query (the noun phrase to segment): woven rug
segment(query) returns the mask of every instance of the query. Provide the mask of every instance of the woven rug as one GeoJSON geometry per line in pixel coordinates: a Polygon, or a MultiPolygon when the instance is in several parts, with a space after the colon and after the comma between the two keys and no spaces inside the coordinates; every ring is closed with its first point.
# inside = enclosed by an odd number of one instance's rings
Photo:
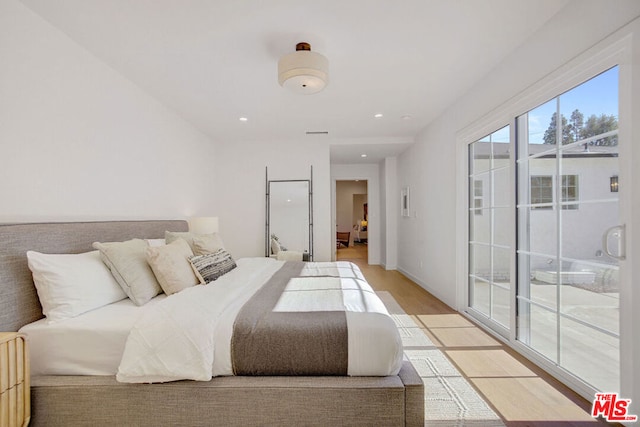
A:
{"type": "Polygon", "coordinates": [[[382,291],[377,293],[387,307],[397,325],[403,341],[405,355],[413,364],[424,382],[425,398],[425,426],[482,426],[491,427],[504,425],[500,418],[490,407],[446,357],[424,333],[409,315],[407,315],[388,292],[382,291]]]}

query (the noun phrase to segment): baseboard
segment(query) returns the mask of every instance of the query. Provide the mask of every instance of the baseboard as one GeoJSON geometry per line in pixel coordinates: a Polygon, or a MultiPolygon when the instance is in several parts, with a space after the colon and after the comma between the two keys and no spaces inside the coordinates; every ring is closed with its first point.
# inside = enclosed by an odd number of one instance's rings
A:
{"type": "Polygon", "coordinates": [[[412,274],[401,267],[397,267],[396,270],[400,272],[408,278],[413,281],[431,294],[450,307],[455,310],[458,311],[456,307],[449,304],[446,301],[438,292],[429,286],[421,280],[412,274]]]}
{"type": "Polygon", "coordinates": [[[386,270],[388,271],[393,270],[398,270],[397,265],[388,265],[384,263],[379,264],[386,270]]]}

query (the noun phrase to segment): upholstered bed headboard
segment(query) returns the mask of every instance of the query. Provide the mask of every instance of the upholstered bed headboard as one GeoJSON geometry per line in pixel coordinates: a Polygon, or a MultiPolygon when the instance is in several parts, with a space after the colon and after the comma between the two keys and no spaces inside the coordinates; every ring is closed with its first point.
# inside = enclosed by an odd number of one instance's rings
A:
{"type": "Polygon", "coordinates": [[[150,239],[155,238],[164,238],[165,231],[188,231],[187,222],[182,220],[155,220],[153,221],[114,221],[92,222],[19,224],[0,225],[0,331],[16,331],[21,327],[43,317],[37,294],[27,262],[26,251],[32,250],[44,253],[79,253],[93,250],[92,243],[96,241],[122,241],[134,238],[150,239]]]}

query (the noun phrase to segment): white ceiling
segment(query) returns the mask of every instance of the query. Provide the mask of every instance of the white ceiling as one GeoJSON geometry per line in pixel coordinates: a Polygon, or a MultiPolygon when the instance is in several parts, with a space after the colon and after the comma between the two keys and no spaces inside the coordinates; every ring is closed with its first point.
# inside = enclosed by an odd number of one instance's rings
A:
{"type": "Polygon", "coordinates": [[[398,154],[414,139],[415,135],[563,7],[569,0],[406,0],[373,2],[369,0],[226,0],[21,0],[30,8],[96,56],[182,116],[216,141],[327,138],[331,144],[331,162],[336,163],[378,162],[384,156],[398,154]],[[330,60],[330,83],[322,93],[304,96],[292,94],[277,84],[277,62],[280,56],[295,50],[295,44],[301,41],[310,42],[313,50],[323,54],[330,60]],[[328,135],[307,136],[306,131],[328,131],[328,135]],[[373,118],[375,113],[383,113],[383,118],[373,118]],[[240,122],[239,117],[248,117],[248,122],[240,122]],[[360,157],[367,149],[367,158],[360,157]]]}

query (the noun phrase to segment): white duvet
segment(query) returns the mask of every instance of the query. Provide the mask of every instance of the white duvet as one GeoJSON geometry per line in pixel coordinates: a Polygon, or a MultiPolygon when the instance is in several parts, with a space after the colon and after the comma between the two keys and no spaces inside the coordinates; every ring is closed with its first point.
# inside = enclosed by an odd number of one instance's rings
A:
{"type": "MultiPolygon", "coordinates": [[[[193,287],[164,299],[145,312],[129,333],[117,375],[117,381],[133,383],[164,382],[186,379],[208,381],[214,376],[233,375],[230,346],[235,317],[248,299],[282,266],[283,262],[267,258],[247,258],[237,260],[238,267],[209,285],[193,287]]],[[[359,269],[351,263],[339,262],[335,263],[307,263],[300,277],[290,281],[275,309],[279,311],[304,311],[345,309],[348,331],[348,374],[356,376],[368,375],[379,376],[398,374],[402,361],[402,344],[396,327],[383,304],[364,280],[359,269]],[[319,279],[318,275],[339,277],[319,279]],[[308,292],[310,285],[314,292],[308,292]]]]}

